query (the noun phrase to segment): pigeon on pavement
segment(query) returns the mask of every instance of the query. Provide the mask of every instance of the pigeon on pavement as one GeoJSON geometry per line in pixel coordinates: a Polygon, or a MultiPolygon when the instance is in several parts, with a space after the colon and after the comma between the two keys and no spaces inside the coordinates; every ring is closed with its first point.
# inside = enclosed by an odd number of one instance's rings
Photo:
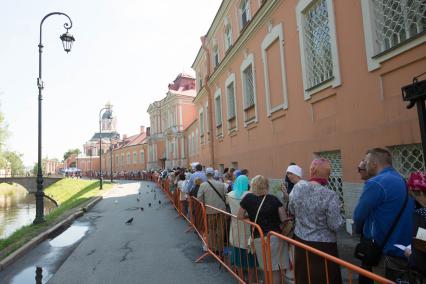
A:
{"type": "Polygon", "coordinates": [[[144,211],[144,208],[143,207],[139,208],[142,210],[140,211],[144,211]]]}
{"type": "Polygon", "coordinates": [[[151,203],[149,203],[148,206],[151,207],[151,203]]]}
{"type": "Polygon", "coordinates": [[[141,199],[137,198],[137,202],[140,202],[140,200],[141,199]]]}
{"type": "Polygon", "coordinates": [[[127,223],[125,224],[131,224],[134,218],[133,216],[132,218],[131,218],[125,222],[127,223]]]}
{"type": "Polygon", "coordinates": [[[159,200],[158,203],[161,204],[161,200],[159,200]]]}

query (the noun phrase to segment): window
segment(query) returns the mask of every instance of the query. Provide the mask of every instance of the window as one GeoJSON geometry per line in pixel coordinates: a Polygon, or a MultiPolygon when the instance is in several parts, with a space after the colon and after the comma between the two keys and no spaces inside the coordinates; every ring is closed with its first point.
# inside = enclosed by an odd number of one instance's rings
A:
{"type": "Polygon", "coordinates": [[[250,5],[249,0],[242,0],[240,6],[240,15],[241,29],[242,29],[247,25],[250,20],[250,5]]]}
{"type": "Polygon", "coordinates": [[[228,24],[225,29],[225,40],[224,38],[225,46],[225,50],[228,50],[232,45],[232,30],[231,25],[228,24]]]}
{"type": "Polygon", "coordinates": [[[219,65],[219,50],[217,45],[216,44],[213,48],[213,66],[216,67],[219,65]]]}
{"type": "Polygon", "coordinates": [[[124,166],[125,164],[124,153],[122,153],[121,158],[121,166],[124,166]]]}
{"type": "Polygon", "coordinates": [[[254,58],[253,54],[251,54],[246,56],[242,63],[240,67],[242,82],[243,101],[244,121],[244,126],[247,126],[248,123],[255,122],[257,121],[256,95],[256,89],[254,67],[254,58]]]}
{"type": "Polygon", "coordinates": [[[391,48],[425,31],[426,27],[426,2],[423,0],[373,0],[376,39],[377,37],[378,52],[382,52],[391,48]]]}
{"type": "Polygon", "coordinates": [[[392,155],[393,165],[396,170],[402,175],[407,178],[411,172],[419,171],[423,171],[424,164],[422,147],[421,144],[410,144],[406,145],[400,145],[388,147],[392,155]]]}
{"type": "Polygon", "coordinates": [[[141,164],[145,163],[145,155],[143,150],[141,151],[140,152],[140,163],[143,163],[141,164]]]}
{"type": "Polygon", "coordinates": [[[305,99],[309,99],[311,95],[327,87],[340,85],[340,79],[338,63],[337,47],[332,0],[300,0],[297,6],[299,32],[302,33],[299,37],[301,49],[302,68],[305,93],[305,99]]]}
{"type": "Polygon", "coordinates": [[[215,111],[216,127],[220,127],[222,124],[222,113],[221,96],[221,91],[219,88],[216,92],[215,97],[215,111]]]}
{"type": "Polygon", "coordinates": [[[203,78],[201,73],[198,73],[198,83],[199,87],[198,85],[198,90],[201,90],[203,86],[203,78]]]}
{"type": "Polygon", "coordinates": [[[133,152],[133,164],[136,164],[137,162],[137,152],[133,152]]]}
{"type": "Polygon", "coordinates": [[[235,90],[234,86],[234,82],[233,82],[227,86],[227,90],[228,106],[228,111],[227,116],[228,114],[228,120],[234,119],[236,115],[235,110],[235,96],[234,92],[235,90]]]}
{"type": "Polygon", "coordinates": [[[284,42],[282,23],[273,27],[272,25],[268,26],[268,32],[261,44],[262,57],[264,72],[266,107],[268,118],[274,112],[288,107],[287,93],[286,74],[284,58],[284,47],[282,43],[284,42]]]}
{"type": "Polygon", "coordinates": [[[131,164],[131,160],[130,153],[127,153],[127,165],[130,165],[131,164]]]}
{"type": "Polygon", "coordinates": [[[199,124],[200,132],[200,136],[203,136],[204,134],[204,115],[203,110],[200,110],[199,115],[199,124]]]}
{"type": "Polygon", "coordinates": [[[364,33],[367,57],[368,69],[370,71],[379,68],[381,63],[411,48],[424,43],[426,39],[426,2],[423,0],[361,0],[363,17],[364,33]]]}
{"type": "Polygon", "coordinates": [[[250,108],[250,107],[254,106],[255,103],[254,98],[254,85],[253,78],[252,65],[250,65],[244,70],[243,71],[243,82],[244,102],[244,109],[250,108]]]}

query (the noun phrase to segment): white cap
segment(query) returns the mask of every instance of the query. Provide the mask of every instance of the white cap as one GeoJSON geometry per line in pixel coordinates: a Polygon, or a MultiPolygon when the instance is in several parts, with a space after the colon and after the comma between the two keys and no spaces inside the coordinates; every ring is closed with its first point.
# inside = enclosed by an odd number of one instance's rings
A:
{"type": "Polygon", "coordinates": [[[207,167],[205,171],[206,175],[214,175],[214,169],[211,167],[207,167]]]}
{"type": "Polygon", "coordinates": [[[290,165],[287,169],[287,173],[289,172],[296,175],[297,176],[301,178],[302,178],[302,168],[296,165],[290,165]]]}

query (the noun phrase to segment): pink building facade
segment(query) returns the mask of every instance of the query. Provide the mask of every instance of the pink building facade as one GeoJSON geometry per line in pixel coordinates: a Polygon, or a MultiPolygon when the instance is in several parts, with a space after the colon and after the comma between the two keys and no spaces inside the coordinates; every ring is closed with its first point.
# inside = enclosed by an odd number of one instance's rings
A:
{"type": "Polygon", "coordinates": [[[345,204],[345,212],[349,219],[362,189],[362,184],[356,169],[366,150],[373,147],[388,147],[394,155],[394,165],[404,175],[423,167],[418,119],[415,108],[408,110],[401,98],[401,87],[410,84],[414,77],[426,71],[426,25],[424,1],[416,0],[398,8],[407,10],[396,18],[389,2],[368,0],[354,1],[316,0],[285,1],[273,0],[262,1],[252,0],[234,1],[224,0],[221,5],[206,35],[202,39],[202,45],[192,66],[196,73],[195,121],[185,132],[189,157],[188,164],[195,161],[218,168],[229,167],[248,168],[251,175],[262,174],[278,182],[290,162],[295,162],[303,167],[306,178],[310,161],[317,156],[327,157],[333,164],[331,187],[338,191],[345,204]]]}
{"type": "Polygon", "coordinates": [[[177,77],[168,87],[168,91],[166,97],[159,101],[151,103],[147,111],[150,116],[151,134],[148,139],[148,169],[168,168],[172,168],[180,166],[187,166],[188,160],[187,153],[185,150],[185,138],[184,131],[193,121],[196,116],[195,108],[193,101],[195,94],[195,79],[188,74],[180,73],[177,77]]]}

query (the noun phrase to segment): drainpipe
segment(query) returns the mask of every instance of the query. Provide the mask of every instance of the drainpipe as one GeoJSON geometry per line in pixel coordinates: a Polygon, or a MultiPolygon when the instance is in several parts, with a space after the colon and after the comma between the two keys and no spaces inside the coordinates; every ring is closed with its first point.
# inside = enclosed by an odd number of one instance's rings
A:
{"type": "Polygon", "coordinates": [[[211,162],[211,166],[214,167],[214,143],[213,130],[213,126],[212,105],[213,107],[212,100],[212,95],[211,90],[208,83],[208,80],[210,76],[211,62],[210,52],[206,44],[206,36],[201,36],[202,47],[206,53],[207,63],[207,73],[204,78],[204,85],[207,92],[208,98],[208,110],[209,124],[210,142],[211,162]]]}

